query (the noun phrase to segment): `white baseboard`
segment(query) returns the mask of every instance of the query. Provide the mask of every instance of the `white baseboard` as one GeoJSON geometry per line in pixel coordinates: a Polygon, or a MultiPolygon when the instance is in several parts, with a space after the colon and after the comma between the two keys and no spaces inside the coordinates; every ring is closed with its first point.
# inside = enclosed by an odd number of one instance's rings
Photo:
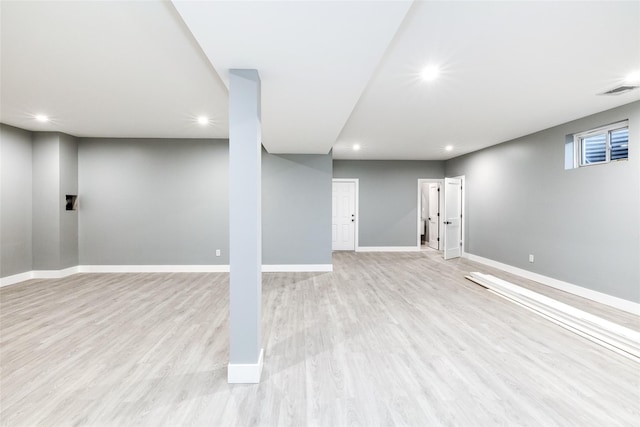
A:
{"type": "MultiPolygon", "coordinates": [[[[0,287],[7,286],[33,279],[56,279],[66,277],[78,273],[180,273],[184,272],[201,273],[228,273],[231,267],[228,265],[81,265],[61,270],[41,270],[25,272],[2,278],[0,278],[0,287]]],[[[332,264],[291,264],[289,265],[262,265],[262,272],[330,272],[334,270],[332,264]]]]}
{"type": "Polygon", "coordinates": [[[254,384],[259,383],[263,366],[263,360],[264,350],[261,349],[258,361],[254,364],[238,364],[228,363],[228,383],[233,384],[254,384]]]}
{"type": "Polygon", "coordinates": [[[603,304],[637,315],[640,314],[640,304],[627,300],[583,287],[546,276],[516,267],[472,254],[464,253],[463,257],[473,261],[493,267],[545,285],[560,290],[603,304]]]}
{"type": "Polygon", "coordinates": [[[33,279],[33,271],[25,272],[5,277],[0,279],[0,287],[12,285],[18,283],[32,279],[33,279]]]}
{"type": "Polygon", "coordinates": [[[229,265],[82,265],[78,267],[80,273],[170,273],[177,272],[212,273],[220,273],[229,272],[229,265]]]}
{"type": "Polygon", "coordinates": [[[59,270],[36,270],[32,271],[33,277],[35,279],[54,279],[66,277],[75,274],[79,272],[79,266],[70,267],[65,269],[59,270]]]}
{"type": "Polygon", "coordinates": [[[360,246],[356,248],[356,252],[415,252],[420,251],[420,248],[416,246],[392,246],[384,247],[364,246],[360,246]]]}
{"type": "Polygon", "coordinates": [[[0,287],[7,286],[33,279],[56,279],[66,277],[75,274],[79,272],[78,266],[77,266],[59,270],[35,270],[21,273],[5,277],[0,279],[0,287]]]}
{"type": "MultiPolygon", "coordinates": [[[[85,265],[79,267],[79,271],[85,273],[123,273],[168,272],[223,273],[227,273],[231,270],[229,265],[85,265]]],[[[292,264],[290,265],[262,265],[262,272],[328,272],[332,271],[332,264],[292,264]]]]}
{"type": "Polygon", "coordinates": [[[280,265],[270,265],[262,264],[262,272],[333,272],[333,264],[302,264],[280,265]]]}

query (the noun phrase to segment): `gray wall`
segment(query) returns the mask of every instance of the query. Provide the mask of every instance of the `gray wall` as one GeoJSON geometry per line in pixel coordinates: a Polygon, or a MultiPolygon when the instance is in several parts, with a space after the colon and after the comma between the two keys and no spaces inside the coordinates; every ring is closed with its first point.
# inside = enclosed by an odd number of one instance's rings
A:
{"type": "Polygon", "coordinates": [[[81,138],[79,144],[79,244],[81,265],[145,265],[164,264],[171,265],[228,264],[228,144],[226,140],[130,139],[81,138]],[[221,249],[221,257],[214,256],[216,249],[221,249]]]}
{"type": "Polygon", "coordinates": [[[465,248],[467,252],[632,301],[640,302],[640,144],[640,101],[591,116],[460,157],[446,162],[446,176],[466,175],[466,237],[465,248]],[[565,140],[567,135],[619,121],[629,119],[630,143],[630,160],[569,170],[564,170],[565,140]],[[528,263],[528,254],[535,254],[535,264],[528,263]]]}
{"type": "Polygon", "coordinates": [[[33,233],[32,239],[33,251],[33,270],[58,270],[78,265],[78,223],[77,212],[65,210],[65,194],[77,194],[78,180],[77,138],[65,134],[49,132],[35,132],[33,136],[33,155],[32,159],[33,175],[33,211],[32,215],[33,233]]]}
{"type": "Polygon", "coordinates": [[[60,267],[61,269],[79,265],[78,232],[78,211],[66,211],[66,195],[78,195],[78,142],[77,138],[60,133],[59,138],[60,191],[59,189],[60,231],[60,267]]]}
{"type": "MultiPolygon", "coordinates": [[[[120,139],[81,138],[79,144],[79,244],[81,265],[152,265],[157,264],[186,265],[228,264],[228,208],[228,144],[227,140],[120,139]],[[215,257],[215,249],[221,249],[222,256],[215,257]]],[[[331,157],[327,155],[270,155],[264,152],[262,159],[263,264],[331,264],[330,220],[331,186],[331,157]]]]}
{"type": "Polygon", "coordinates": [[[332,264],[331,237],[331,196],[332,160],[331,155],[274,155],[263,152],[262,162],[263,174],[262,188],[263,242],[263,264],[332,264]]]}
{"type": "MultiPolygon", "coordinates": [[[[60,269],[78,265],[228,264],[228,142],[224,140],[122,139],[78,138],[58,133],[34,133],[0,124],[2,135],[0,150],[2,165],[1,218],[1,277],[33,270],[60,269]],[[79,194],[79,211],[65,211],[65,194],[79,194]],[[221,257],[215,257],[215,249],[221,249],[221,257]]],[[[331,264],[330,217],[332,160],[330,155],[270,155],[263,151],[263,263],[268,264],[331,264]]]]}
{"type": "Polygon", "coordinates": [[[33,270],[32,261],[33,257],[32,250],[32,136],[30,132],[2,124],[0,124],[0,265],[0,278],[33,270]]]}
{"type": "Polygon", "coordinates": [[[333,178],[359,178],[359,246],[417,246],[417,215],[418,179],[442,179],[444,175],[444,162],[438,161],[377,161],[355,160],[333,160],[333,178]]]}
{"type": "Polygon", "coordinates": [[[60,165],[60,155],[59,134],[49,132],[34,133],[33,146],[33,270],[56,270],[60,268],[60,165]]]}

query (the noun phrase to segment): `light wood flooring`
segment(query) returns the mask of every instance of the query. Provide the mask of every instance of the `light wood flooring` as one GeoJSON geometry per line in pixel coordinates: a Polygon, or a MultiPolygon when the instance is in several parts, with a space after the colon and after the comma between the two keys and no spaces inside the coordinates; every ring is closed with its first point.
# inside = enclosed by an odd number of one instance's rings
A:
{"type": "Polygon", "coordinates": [[[253,425],[305,426],[386,425],[435,426],[640,426],[640,365],[584,339],[464,279],[469,271],[489,272],[639,330],[639,318],[507,275],[466,260],[443,261],[436,251],[408,253],[335,253],[333,273],[271,273],[263,275],[263,340],[266,357],[260,385],[228,385],[225,379],[228,349],[228,274],[80,274],[58,280],[34,280],[0,289],[0,424],[4,426],[253,425]]]}

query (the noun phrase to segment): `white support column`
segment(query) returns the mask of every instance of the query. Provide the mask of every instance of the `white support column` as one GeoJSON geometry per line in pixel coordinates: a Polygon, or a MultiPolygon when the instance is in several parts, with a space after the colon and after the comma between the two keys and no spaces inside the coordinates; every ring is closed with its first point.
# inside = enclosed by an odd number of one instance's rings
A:
{"type": "Polygon", "coordinates": [[[263,361],[263,351],[261,347],[261,266],[262,262],[261,215],[261,128],[260,105],[261,84],[257,70],[234,69],[230,71],[229,98],[229,167],[230,189],[229,197],[230,211],[229,219],[230,227],[230,356],[228,368],[228,383],[259,383],[263,361]]]}

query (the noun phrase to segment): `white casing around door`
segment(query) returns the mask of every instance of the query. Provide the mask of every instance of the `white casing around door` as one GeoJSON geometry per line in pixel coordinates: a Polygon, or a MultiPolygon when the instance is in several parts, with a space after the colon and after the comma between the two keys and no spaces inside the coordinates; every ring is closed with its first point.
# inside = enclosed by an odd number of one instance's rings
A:
{"type": "Polygon", "coordinates": [[[461,255],[462,231],[461,215],[462,211],[462,180],[459,178],[445,178],[444,191],[445,204],[444,209],[444,260],[462,256],[461,255]]]}
{"type": "Polygon", "coordinates": [[[332,250],[355,250],[356,202],[356,186],[355,182],[334,182],[332,192],[332,250]]]}
{"type": "Polygon", "coordinates": [[[428,246],[435,249],[439,250],[439,237],[440,205],[440,199],[439,195],[440,183],[430,183],[428,186],[428,223],[429,239],[428,246]]]}

